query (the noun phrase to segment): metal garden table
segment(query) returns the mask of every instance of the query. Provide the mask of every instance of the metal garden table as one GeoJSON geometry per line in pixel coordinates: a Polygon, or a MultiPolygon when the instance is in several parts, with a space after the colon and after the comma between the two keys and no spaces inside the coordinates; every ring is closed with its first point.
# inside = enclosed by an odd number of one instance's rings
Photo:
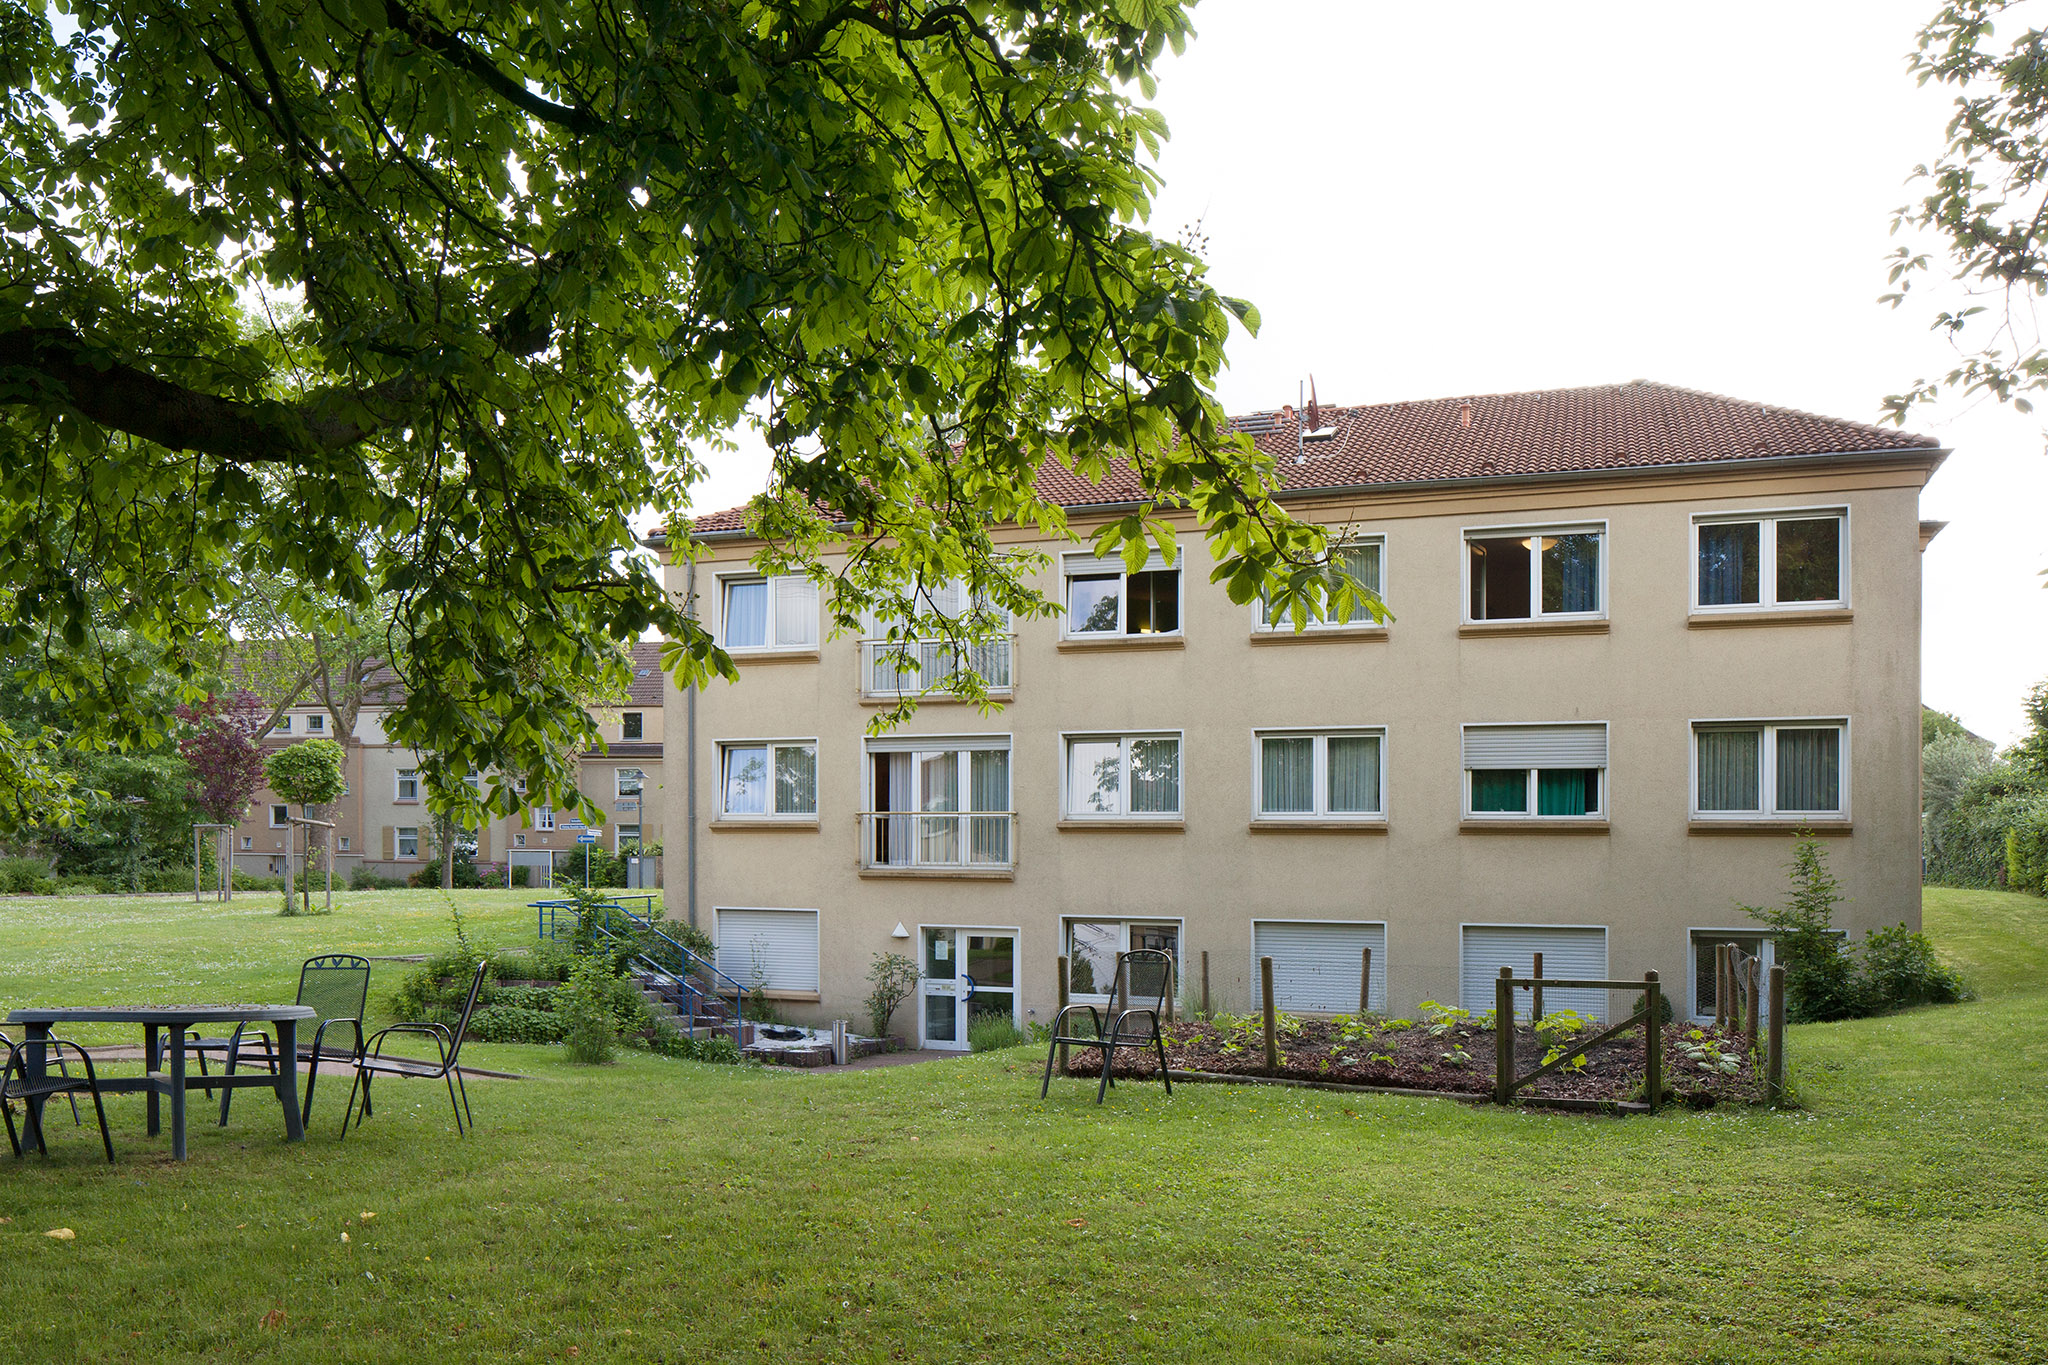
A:
{"type": "MultiPolygon", "coordinates": [[[[170,1096],[173,1158],[181,1161],[187,1158],[186,1126],[187,1092],[191,1087],[271,1088],[283,1107],[287,1140],[302,1140],[304,1135],[297,1093],[297,1023],[315,1017],[315,1009],[302,1005],[217,1004],[126,1007],[24,1008],[9,1013],[7,1022],[24,1026],[29,1041],[51,1037],[55,1023],[143,1023],[147,1074],[141,1077],[101,1077],[98,1088],[104,1093],[147,1093],[147,1132],[153,1136],[160,1132],[159,1096],[170,1096]],[[243,1075],[187,1075],[186,1034],[196,1026],[230,1024],[241,1021],[273,1023],[278,1034],[278,1072],[243,1075]],[[158,1031],[168,1029],[169,1071],[159,1071],[164,1045],[158,1031]]],[[[47,1049],[24,1048],[31,1083],[42,1079],[47,1049]]],[[[44,1100],[32,1100],[39,1120],[44,1100]]]]}

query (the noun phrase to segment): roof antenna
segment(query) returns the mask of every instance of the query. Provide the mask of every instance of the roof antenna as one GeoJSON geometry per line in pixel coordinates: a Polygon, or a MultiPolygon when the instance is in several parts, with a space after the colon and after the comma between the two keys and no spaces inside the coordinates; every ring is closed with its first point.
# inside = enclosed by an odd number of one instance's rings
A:
{"type": "MultiPolygon", "coordinates": [[[[1298,415],[1296,420],[1297,452],[1295,463],[1298,466],[1306,463],[1305,443],[1303,436],[1303,420],[1298,415]]],[[[1303,387],[1298,380],[1298,405],[1303,402],[1302,393],[1303,387]]]]}

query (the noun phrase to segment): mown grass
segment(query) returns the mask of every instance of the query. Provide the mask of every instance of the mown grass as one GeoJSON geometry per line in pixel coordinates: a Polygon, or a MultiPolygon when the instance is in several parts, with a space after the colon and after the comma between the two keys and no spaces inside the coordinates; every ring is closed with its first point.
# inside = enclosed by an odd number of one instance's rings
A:
{"type": "MultiPolygon", "coordinates": [[[[717,1068],[638,1056],[601,1071],[569,1068],[550,1049],[478,1048],[476,1057],[535,1077],[472,1087],[480,1128],[458,1141],[436,1090],[387,1086],[374,1119],[340,1144],[325,1105],[305,1146],[284,1144],[272,1113],[252,1100],[228,1130],[199,1129],[184,1167],[141,1137],[138,1101],[116,1101],[118,1166],[96,1165],[84,1136],[61,1132],[57,1157],[0,1169],[0,1280],[9,1286],[15,1355],[32,1360],[471,1360],[917,1361],[2027,1361],[2048,1356],[2048,1243],[2039,1214],[2048,1178],[2048,990],[2015,962],[2048,947],[2048,916],[2031,897],[1930,892],[1927,921],[1986,991],[1976,1004],[1793,1032],[1790,1049],[1802,1113],[1707,1112],[1617,1121],[1287,1090],[1131,1085],[1098,1110],[1090,1086],[1067,1081],[1041,1104],[1031,1050],[838,1076],[717,1068]]],[[[102,969],[52,988],[8,962],[8,997],[128,992],[155,977],[145,933],[91,948],[102,969]]],[[[300,954],[289,933],[235,955],[300,954]]],[[[18,944],[16,907],[0,905],[0,944],[18,944]]],[[[437,947],[441,929],[427,907],[415,948],[437,947]]]]}

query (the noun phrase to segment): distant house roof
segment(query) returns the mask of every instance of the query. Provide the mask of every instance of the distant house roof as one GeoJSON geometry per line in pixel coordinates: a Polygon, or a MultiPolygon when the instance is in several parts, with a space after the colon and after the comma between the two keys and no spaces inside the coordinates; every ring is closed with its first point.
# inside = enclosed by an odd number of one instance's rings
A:
{"type": "MultiPolygon", "coordinates": [[[[1290,407],[1233,417],[1230,429],[1251,435],[1257,446],[1278,462],[1282,497],[1361,486],[1530,478],[1575,473],[1650,471],[1680,466],[1867,453],[1937,453],[1941,443],[1927,436],[1643,380],[1591,387],[1319,408],[1320,428],[1306,432],[1304,416],[1290,407]]],[[[1090,483],[1054,461],[1040,471],[1040,491],[1067,508],[1129,503],[1142,497],[1136,476],[1124,467],[1098,484],[1090,483]]],[[[694,519],[693,534],[744,532],[745,506],[694,519]]]]}
{"type": "Polygon", "coordinates": [[[628,704],[635,707],[659,707],[663,705],[664,691],[664,680],[660,664],[661,641],[643,641],[636,642],[632,647],[630,660],[633,673],[628,696],[628,704]]]}

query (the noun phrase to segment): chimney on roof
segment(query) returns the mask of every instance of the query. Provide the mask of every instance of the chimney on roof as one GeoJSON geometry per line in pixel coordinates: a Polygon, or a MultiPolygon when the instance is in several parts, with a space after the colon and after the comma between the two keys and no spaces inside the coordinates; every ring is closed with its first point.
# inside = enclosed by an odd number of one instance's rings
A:
{"type": "Polygon", "coordinates": [[[1468,399],[1461,401],[1459,413],[1462,428],[1470,428],[1472,424],[1473,403],[1468,399]]]}

